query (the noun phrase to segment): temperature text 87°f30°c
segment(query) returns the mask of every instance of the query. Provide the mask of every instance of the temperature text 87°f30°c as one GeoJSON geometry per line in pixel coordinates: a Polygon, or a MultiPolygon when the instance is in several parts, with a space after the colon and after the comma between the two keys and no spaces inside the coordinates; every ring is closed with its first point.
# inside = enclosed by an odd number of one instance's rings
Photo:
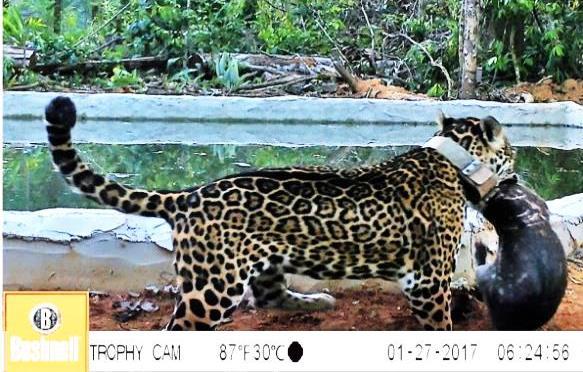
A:
{"type": "Polygon", "coordinates": [[[230,343],[228,344],[220,344],[219,349],[219,358],[223,361],[230,360],[241,361],[270,361],[268,360],[277,361],[282,361],[286,360],[286,351],[287,349],[285,345],[265,344],[240,344],[230,343]]]}

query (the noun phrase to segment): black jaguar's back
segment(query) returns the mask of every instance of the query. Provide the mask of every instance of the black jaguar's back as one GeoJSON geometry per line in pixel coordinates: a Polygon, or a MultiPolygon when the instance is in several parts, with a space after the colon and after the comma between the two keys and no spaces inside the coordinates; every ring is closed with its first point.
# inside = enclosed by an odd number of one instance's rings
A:
{"type": "MultiPolygon", "coordinates": [[[[531,191],[519,185],[506,183],[499,186],[499,190],[488,203],[483,214],[495,227],[501,240],[495,264],[479,267],[477,273],[478,285],[487,302],[496,329],[511,330],[522,330],[535,329],[546,323],[555,313],[565,292],[567,274],[565,255],[560,241],[554,232],[549,222],[549,211],[544,201],[531,191]]],[[[477,251],[486,249],[479,244],[477,251]]]]}

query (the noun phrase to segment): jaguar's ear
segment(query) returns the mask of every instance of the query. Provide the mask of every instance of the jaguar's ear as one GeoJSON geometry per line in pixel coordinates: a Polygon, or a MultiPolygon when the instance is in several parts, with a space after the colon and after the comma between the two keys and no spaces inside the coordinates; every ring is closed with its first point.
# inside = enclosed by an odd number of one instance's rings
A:
{"type": "Polygon", "coordinates": [[[436,119],[436,121],[439,126],[440,130],[442,130],[446,129],[452,125],[453,123],[453,119],[451,118],[446,117],[444,113],[440,110],[436,119]]]}
{"type": "Polygon", "coordinates": [[[482,130],[483,134],[488,142],[492,148],[496,149],[501,148],[504,144],[504,137],[502,125],[492,116],[489,116],[480,120],[480,126],[482,130]]]}

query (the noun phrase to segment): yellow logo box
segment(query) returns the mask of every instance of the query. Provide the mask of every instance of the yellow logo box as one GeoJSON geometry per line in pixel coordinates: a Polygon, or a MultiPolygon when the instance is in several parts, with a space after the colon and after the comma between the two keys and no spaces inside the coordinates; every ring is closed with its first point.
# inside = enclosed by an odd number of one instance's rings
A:
{"type": "Polygon", "coordinates": [[[5,340],[4,371],[9,372],[89,372],[88,350],[89,314],[88,292],[13,292],[9,291],[4,293],[4,320],[5,340]]]}

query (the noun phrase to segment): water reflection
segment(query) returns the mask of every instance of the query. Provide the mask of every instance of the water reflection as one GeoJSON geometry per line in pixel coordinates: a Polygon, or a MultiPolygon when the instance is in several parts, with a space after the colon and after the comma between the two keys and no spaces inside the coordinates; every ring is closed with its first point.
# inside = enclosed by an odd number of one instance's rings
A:
{"type": "MultiPolygon", "coordinates": [[[[411,146],[382,147],[327,147],[323,146],[295,148],[268,146],[246,146],[224,145],[199,146],[179,145],[87,145],[77,145],[83,158],[92,164],[97,171],[108,175],[127,185],[151,189],[181,189],[202,184],[229,174],[265,167],[284,167],[294,165],[326,165],[340,168],[377,163],[409,150],[411,146]]],[[[4,145],[4,210],[33,210],[58,207],[100,208],[96,204],[74,193],[53,169],[46,146],[15,147],[4,145]]],[[[583,191],[583,149],[567,151],[544,148],[519,148],[517,167],[524,179],[544,198],[550,199],[583,191]]]]}

